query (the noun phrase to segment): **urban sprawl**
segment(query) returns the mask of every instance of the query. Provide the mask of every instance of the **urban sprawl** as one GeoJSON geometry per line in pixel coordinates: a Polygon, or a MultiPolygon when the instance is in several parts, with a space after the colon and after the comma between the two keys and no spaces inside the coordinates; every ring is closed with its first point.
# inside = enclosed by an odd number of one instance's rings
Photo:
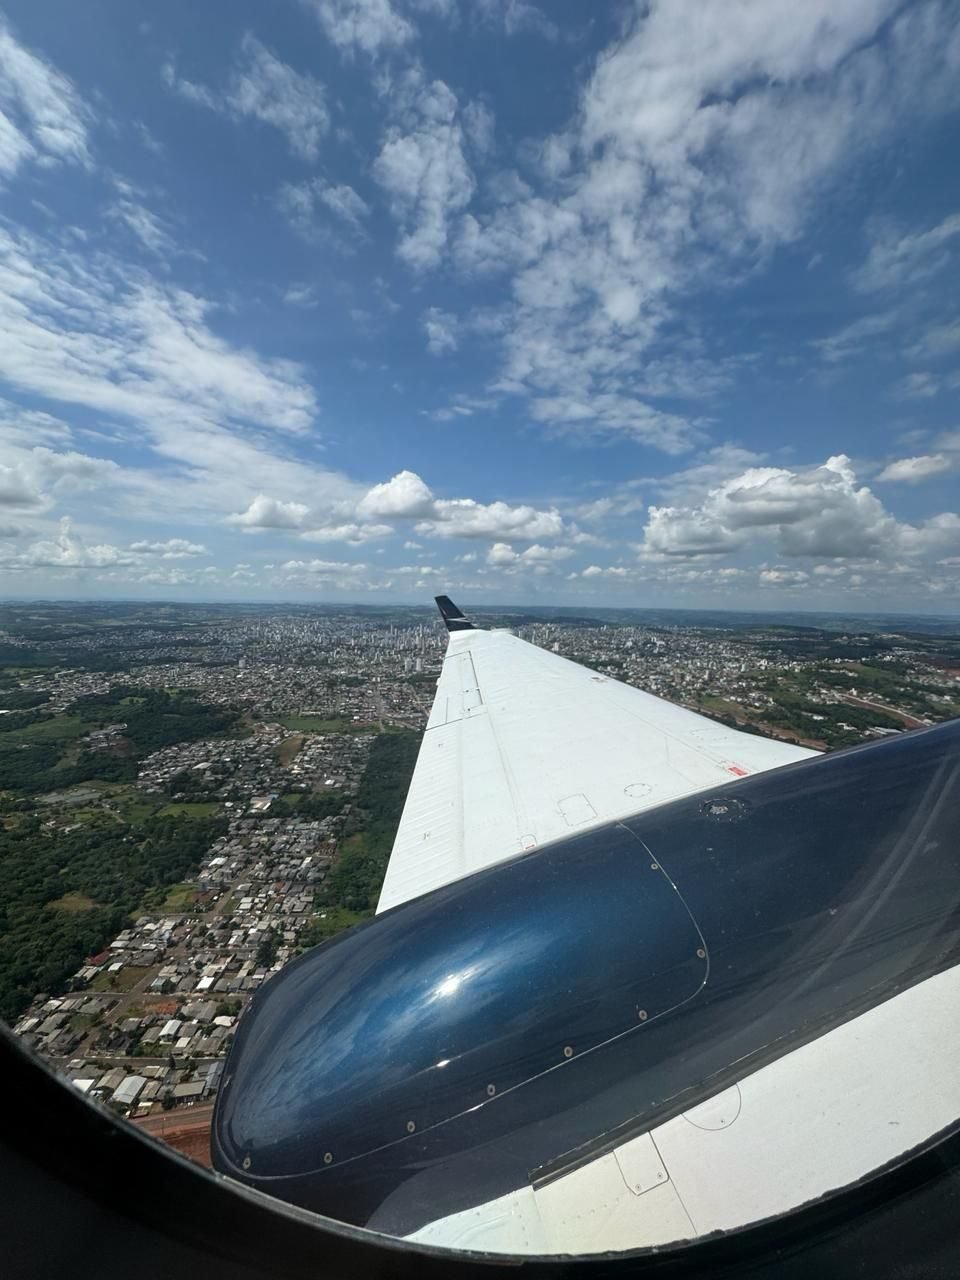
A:
{"type": "MultiPolygon", "coordinates": [[[[306,947],[368,914],[375,904],[368,883],[399,813],[395,798],[378,810],[377,783],[394,741],[412,744],[403,755],[400,804],[447,643],[444,629],[423,609],[259,609],[131,605],[7,605],[0,631],[0,778],[5,866],[19,867],[25,898],[11,897],[0,918],[11,920],[23,900],[63,961],[80,947],[72,972],[45,967],[26,942],[0,935],[5,1008],[18,1034],[52,1061],[81,1091],[134,1118],[188,1108],[213,1100],[236,1023],[256,989],[306,947]],[[136,903],[111,918],[102,884],[131,888],[123,850],[136,850],[136,903]],[[31,887],[30,868],[50,850],[62,881],[31,887]],[[122,925],[87,954],[81,948],[111,919],[122,925]],[[183,866],[182,846],[198,840],[191,865],[183,866]],[[161,870],[149,860],[165,849],[161,870]]],[[[948,633],[786,625],[629,619],[541,618],[518,611],[490,622],[510,626],[527,640],[729,724],[831,750],[960,715],[960,641],[948,633]]]]}

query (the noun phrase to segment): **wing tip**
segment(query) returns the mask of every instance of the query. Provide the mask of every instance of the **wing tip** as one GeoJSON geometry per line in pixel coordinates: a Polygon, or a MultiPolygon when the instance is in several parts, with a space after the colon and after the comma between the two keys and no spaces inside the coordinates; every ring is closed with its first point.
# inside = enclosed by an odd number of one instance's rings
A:
{"type": "Polygon", "coordinates": [[[463,613],[452,601],[449,596],[441,595],[434,598],[448,632],[476,629],[467,619],[463,613]]]}

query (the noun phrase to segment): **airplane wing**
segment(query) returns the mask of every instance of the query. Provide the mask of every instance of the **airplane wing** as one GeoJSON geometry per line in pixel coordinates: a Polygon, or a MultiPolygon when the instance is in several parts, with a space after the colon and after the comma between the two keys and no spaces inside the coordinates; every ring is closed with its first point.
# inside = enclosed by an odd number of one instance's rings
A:
{"type": "Polygon", "coordinates": [[[218,1096],[211,1141],[213,1166],[234,1179],[339,1220],[434,1245],[517,1255],[598,1253],[655,1246],[743,1227],[860,1184],[955,1130],[960,1107],[960,721],[822,756],[736,732],[499,632],[479,630],[442,596],[449,648],[376,917],[303,954],[257,992],[239,1024],[218,1096]]]}
{"type": "Polygon", "coordinates": [[[817,754],[807,749],[737,731],[530,644],[505,631],[476,629],[446,596],[436,598],[449,633],[448,650],[378,904],[378,913],[514,856],[579,831],[817,754]]]}

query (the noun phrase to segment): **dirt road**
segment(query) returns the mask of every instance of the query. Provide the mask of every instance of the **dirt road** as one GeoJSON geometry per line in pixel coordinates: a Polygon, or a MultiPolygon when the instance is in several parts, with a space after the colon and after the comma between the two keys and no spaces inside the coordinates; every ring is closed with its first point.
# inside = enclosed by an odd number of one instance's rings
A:
{"type": "Polygon", "coordinates": [[[159,1112],[132,1122],[159,1140],[169,1145],[187,1157],[209,1168],[211,1164],[209,1153],[209,1138],[214,1104],[203,1104],[178,1109],[168,1112],[159,1112]]]}

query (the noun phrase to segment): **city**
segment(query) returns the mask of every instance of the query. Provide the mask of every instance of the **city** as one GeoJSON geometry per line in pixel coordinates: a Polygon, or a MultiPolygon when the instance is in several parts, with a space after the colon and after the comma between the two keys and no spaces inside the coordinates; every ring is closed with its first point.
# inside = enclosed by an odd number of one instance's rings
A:
{"type": "MultiPolygon", "coordinates": [[[[0,895],[0,998],[13,1028],[81,1090],[204,1160],[206,1128],[234,1028],[253,992],[301,951],[368,917],[373,911],[445,649],[447,635],[428,609],[306,608],[32,604],[5,606],[0,641],[0,800],[5,878],[0,895]]],[[[884,625],[882,620],[817,619],[821,626],[774,617],[602,615],[517,610],[477,615],[481,623],[512,627],[521,638],[729,724],[827,751],[960,715],[960,637],[945,624],[884,625]]]]}

